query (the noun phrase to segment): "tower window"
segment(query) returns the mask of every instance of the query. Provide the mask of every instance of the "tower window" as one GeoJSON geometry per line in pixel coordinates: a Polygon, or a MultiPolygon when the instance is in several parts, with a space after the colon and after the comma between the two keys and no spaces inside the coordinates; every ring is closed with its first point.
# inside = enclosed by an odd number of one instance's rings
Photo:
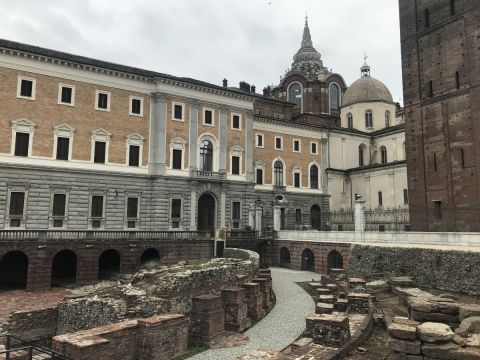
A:
{"type": "Polygon", "coordinates": [[[456,12],[455,5],[455,0],[450,0],[450,15],[453,16],[454,16],[456,12]]]}
{"type": "Polygon", "coordinates": [[[425,24],[425,28],[428,28],[430,25],[430,17],[429,10],[427,9],[425,9],[424,14],[425,24]]]}
{"type": "Polygon", "coordinates": [[[429,97],[433,97],[434,96],[433,89],[433,82],[431,79],[428,84],[428,91],[429,97]]]}
{"type": "Polygon", "coordinates": [[[465,168],[465,156],[464,149],[462,148],[460,149],[461,155],[461,164],[462,168],[465,168]]]}
{"type": "Polygon", "coordinates": [[[288,100],[291,104],[292,103],[296,104],[296,108],[300,108],[302,103],[302,87],[299,83],[295,83],[291,85],[290,86],[288,90],[288,100]]]}
{"type": "Polygon", "coordinates": [[[378,206],[383,206],[383,195],[381,191],[379,192],[378,193],[378,206]]]}
{"type": "Polygon", "coordinates": [[[434,170],[436,173],[437,169],[437,160],[436,153],[433,153],[433,160],[434,170]]]}
{"type": "Polygon", "coordinates": [[[459,90],[460,88],[460,76],[458,71],[456,71],[455,76],[456,89],[459,90]]]}
{"type": "Polygon", "coordinates": [[[373,128],[373,114],[371,110],[367,110],[365,113],[365,126],[368,130],[369,129],[373,128]]]}
{"type": "Polygon", "coordinates": [[[404,205],[408,205],[409,202],[408,189],[404,189],[403,192],[404,205]]]}
{"type": "Polygon", "coordinates": [[[347,126],[349,129],[353,129],[353,116],[350,112],[347,116],[347,126]]]}

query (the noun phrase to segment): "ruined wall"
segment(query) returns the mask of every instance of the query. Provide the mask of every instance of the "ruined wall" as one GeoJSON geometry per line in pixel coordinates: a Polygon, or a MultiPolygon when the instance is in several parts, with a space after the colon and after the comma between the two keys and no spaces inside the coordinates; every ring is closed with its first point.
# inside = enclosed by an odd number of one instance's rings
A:
{"type": "Polygon", "coordinates": [[[349,260],[349,266],[348,270],[349,276],[365,276],[376,273],[382,274],[386,278],[394,276],[411,276],[419,287],[427,287],[476,295],[480,294],[480,258],[480,253],[464,251],[458,251],[421,248],[408,248],[352,245],[349,260]]]}

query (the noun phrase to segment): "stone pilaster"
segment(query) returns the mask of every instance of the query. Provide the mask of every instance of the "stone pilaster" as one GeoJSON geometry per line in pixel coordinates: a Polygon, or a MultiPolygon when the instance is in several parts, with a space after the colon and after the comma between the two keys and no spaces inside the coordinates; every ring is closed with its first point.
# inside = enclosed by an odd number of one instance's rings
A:
{"type": "Polygon", "coordinates": [[[220,129],[219,144],[219,172],[223,172],[226,173],[227,169],[226,163],[227,163],[226,159],[227,153],[227,137],[228,115],[227,117],[228,112],[228,108],[224,105],[220,105],[220,114],[219,121],[220,121],[219,125],[220,129]]]}
{"type": "Polygon", "coordinates": [[[254,182],[253,161],[253,148],[254,144],[253,123],[253,111],[247,111],[246,124],[246,139],[247,137],[246,146],[246,157],[245,161],[246,167],[246,175],[247,181],[254,182]]]}
{"type": "Polygon", "coordinates": [[[149,172],[150,175],[165,175],[166,161],[166,137],[167,115],[167,94],[156,92],[158,93],[152,93],[151,104],[151,116],[149,150],[150,155],[149,172]]]}
{"type": "Polygon", "coordinates": [[[190,108],[189,131],[189,167],[190,171],[197,170],[198,166],[197,161],[197,154],[199,150],[197,145],[198,133],[198,123],[199,119],[198,108],[198,103],[195,99],[190,102],[190,108]]]}

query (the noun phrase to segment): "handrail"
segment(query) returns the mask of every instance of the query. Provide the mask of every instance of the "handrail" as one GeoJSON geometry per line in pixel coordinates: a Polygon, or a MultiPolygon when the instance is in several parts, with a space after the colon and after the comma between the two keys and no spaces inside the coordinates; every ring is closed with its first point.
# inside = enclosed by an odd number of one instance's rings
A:
{"type": "Polygon", "coordinates": [[[4,354],[6,360],[10,360],[10,355],[16,352],[23,351],[28,351],[28,360],[31,360],[34,354],[34,352],[41,353],[51,356],[52,359],[63,360],[73,360],[55,351],[39,346],[35,346],[30,344],[43,339],[24,340],[16,336],[8,334],[2,334],[0,337],[6,339],[4,343],[5,345],[5,350],[0,351],[0,355],[4,354]],[[12,339],[19,341],[20,347],[11,347],[12,339]]]}

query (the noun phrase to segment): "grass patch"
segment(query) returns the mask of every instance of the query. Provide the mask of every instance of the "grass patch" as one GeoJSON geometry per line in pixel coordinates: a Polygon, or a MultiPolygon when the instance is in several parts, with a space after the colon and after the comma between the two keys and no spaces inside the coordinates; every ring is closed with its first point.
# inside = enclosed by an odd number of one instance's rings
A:
{"type": "Polygon", "coordinates": [[[208,350],[209,348],[205,346],[195,345],[188,348],[188,352],[186,354],[179,357],[175,358],[175,360],[183,360],[188,359],[188,358],[204,351],[208,350]]]}
{"type": "Polygon", "coordinates": [[[317,289],[310,285],[310,281],[306,282],[301,282],[295,283],[307,292],[312,298],[315,304],[318,302],[318,298],[316,290],[317,289]]]}

